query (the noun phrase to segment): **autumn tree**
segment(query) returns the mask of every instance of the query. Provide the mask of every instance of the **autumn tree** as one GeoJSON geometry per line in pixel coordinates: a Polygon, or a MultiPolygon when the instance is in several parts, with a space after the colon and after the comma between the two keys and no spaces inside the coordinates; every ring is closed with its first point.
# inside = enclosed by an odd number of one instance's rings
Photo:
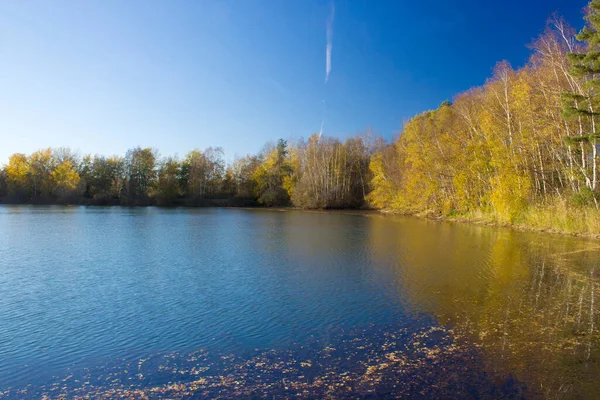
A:
{"type": "Polygon", "coordinates": [[[288,150],[287,143],[284,139],[279,139],[275,147],[266,149],[263,161],[260,164],[253,172],[252,178],[256,184],[255,191],[259,203],[268,206],[283,206],[288,204],[290,199],[289,194],[284,187],[284,183],[292,174],[292,167],[288,160],[288,150]]]}
{"type": "Polygon", "coordinates": [[[56,166],[51,173],[51,177],[54,184],[54,190],[56,195],[60,198],[64,198],[77,190],[80,180],[80,176],[71,162],[72,161],[65,160],[56,166]]]}
{"type": "Polygon", "coordinates": [[[369,191],[370,176],[369,165],[370,150],[361,137],[350,138],[343,143],[336,139],[316,134],[309,137],[308,141],[299,143],[297,151],[297,170],[295,174],[292,201],[295,206],[309,208],[327,208],[358,207],[362,206],[369,191]]]}
{"type": "Polygon", "coordinates": [[[388,209],[400,209],[400,200],[399,198],[403,190],[402,183],[402,175],[401,160],[399,160],[400,153],[396,148],[396,144],[394,143],[385,146],[371,157],[369,166],[372,176],[371,182],[372,189],[367,198],[371,205],[377,208],[388,209]]]}
{"type": "Polygon", "coordinates": [[[256,155],[250,155],[240,158],[236,158],[230,166],[229,170],[230,170],[234,193],[234,204],[244,205],[249,204],[253,205],[257,200],[256,194],[258,191],[256,182],[253,178],[255,172],[260,166],[262,162],[261,158],[256,155]]]}
{"type": "Polygon", "coordinates": [[[38,150],[29,156],[29,163],[32,183],[33,185],[33,198],[44,197],[49,197],[52,192],[53,183],[51,179],[51,173],[56,165],[52,155],[52,151],[51,147],[46,149],[38,150]]]}
{"type": "Polygon", "coordinates": [[[25,154],[17,153],[10,156],[8,165],[6,166],[4,171],[6,178],[7,192],[13,201],[18,201],[20,202],[28,200],[30,196],[31,171],[28,158],[25,154]]]}
{"type": "Polygon", "coordinates": [[[188,204],[193,205],[202,205],[206,196],[213,197],[219,192],[222,179],[225,172],[225,163],[223,159],[223,149],[218,147],[216,148],[209,147],[203,151],[195,150],[189,152],[181,164],[181,184],[184,189],[188,204]]]}
{"type": "MultiPolygon", "coordinates": [[[[528,210],[545,207],[559,202],[566,211],[565,201],[573,204],[586,203],[575,201],[596,186],[595,123],[598,102],[596,84],[596,53],[584,50],[597,45],[595,22],[599,17],[591,16],[587,28],[577,37],[590,41],[586,46],[578,45],[571,29],[558,17],[552,17],[545,32],[530,45],[534,52],[526,67],[515,70],[506,62],[498,63],[492,76],[484,85],[456,96],[451,103],[446,101],[439,108],[419,114],[406,123],[399,138],[392,144],[372,157],[370,168],[373,175],[372,191],[368,198],[373,205],[413,213],[485,215],[498,221],[514,223],[528,214],[528,210]]],[[[594,2],[588,14],[596,14],[594,2]]]]}

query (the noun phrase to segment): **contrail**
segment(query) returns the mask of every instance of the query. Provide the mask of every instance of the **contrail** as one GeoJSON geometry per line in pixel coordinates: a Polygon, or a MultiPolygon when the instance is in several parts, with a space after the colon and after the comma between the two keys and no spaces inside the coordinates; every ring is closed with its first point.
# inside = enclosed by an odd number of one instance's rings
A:
{"type": "MultiPolygon", "coordinates": [[[[332,48],[333,26],[335,11],[335,7],[333,1],[331,3],[331,11],[329,16],[327,20],[326,31],[326,37],[327,41],[326,48],[326,65],[325,84],[327,84],[331,70],[332,62],[331,64],[332,48]]],[[[322,119],[318,137],[320,139],[323,133],[324,124],[325,120],[326,109],[325,98],[322,101],[323,104],[322,119]]]]}
{"type": "Polygon", "coordinates": [[[331,69],[332,44],[333,29],[333,25],[335,12],[335,7],[333,1],[331,4],[331,12],[327,22],[326,36],[327,40],[326,49],[326,70],[325,83],[327,83],[331,69]]]}

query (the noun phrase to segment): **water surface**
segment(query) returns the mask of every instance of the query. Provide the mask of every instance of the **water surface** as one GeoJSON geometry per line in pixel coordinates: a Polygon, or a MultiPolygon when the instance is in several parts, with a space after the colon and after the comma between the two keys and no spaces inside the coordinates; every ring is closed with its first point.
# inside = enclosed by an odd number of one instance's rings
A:
{"type": "Polygon", "coordinates": [[[275,392],[253,392],[287,395],[305,392],[306,396],[319,383],[319,395],[366,393],[383,384],[386,393],[417,394],[425,388],[433,395],[458,395],[460,388],[447,386],[455,378],[476,397],[488,393],[551,397],[599,397],[598,278],[599,242],[570,237],[357,213],[216,209],[183,209],[1,206],[0,215],[0,396],[15,397],[45,393],[85,393],[91,384],[98,390],[112,382],[120,390],[164,387],[170,382],[195,383],[198,395],[230,397],[241,394],[221,383],[218,392],[203,391],[217,375],[246,380],[245,386],[258,385],[272,378],[275,392]],[[325,385],[325,376],[345,376],[349,376],[344,386],[335,380],[325,385]],[[400,391],[394,380],[415,381],[400,391]],[[255,371],[270,363],[269,373],[255,371]],[[432,371],[451,371],[455,376],[432,371]]]}

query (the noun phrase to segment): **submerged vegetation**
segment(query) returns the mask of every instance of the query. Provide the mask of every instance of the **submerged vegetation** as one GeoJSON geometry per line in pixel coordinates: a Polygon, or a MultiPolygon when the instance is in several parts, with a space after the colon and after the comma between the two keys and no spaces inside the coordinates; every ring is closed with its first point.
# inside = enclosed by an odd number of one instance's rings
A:
{"type": "Polygon", "coordinates": [[[433,327],[416,329],[404,328],[399,330],[375,329],[349,334],[340,334],[335,348],[316,343],[314,347],[297,346],[291,350],[265,350],[247,358],[229,354],[215,354],[202,350],[184,354],[159,354],[118,366],[101,366],[94,370],[74,371],[53,385],[0,391],[0,396],[23,397],[96,399],[203,398],[217,399],[248,398],[350,399],[359,398],[399,398],[410,397],[435,398],[439,397],[462,398],[478,397],[495,398],[519,398],[528,393],[524,384],[505,376],[495,380],[486,375],[476,349],[465,342],[460,335],[442,328],[433,327]]]}
{"type": "Polygon", "coordinates": [[[234,205],[293,206],[307,208],[340,208],[369,206],[404,213],[442,216],[572,232],[600,233],[600,189],[597,154],[600,136],[597,128],[600,104],[600,32],[600,0],[593,0],[587,10],[585,28],[578,34],[557,16],[552,17],[544,33],[531,44],[532,56],[525,66],[515,70],[505,61],[498,63],[491,78],[483,85],[456,96],[452,102],[443,102],[439,108],[416,116],[406,123],[400,135],[391,143],[359,136],[344,141],[319,135],[291,144],[281,139],[258,154],[242,157],[227,165],[221,148],[191,151],[184,159],[159,156],[156,150],[149,148],[130,149],[125,156],[76,156],[68,149],[44,149],[30,155],[14,154],[0,174],[0,199],[6,203],[51,203],[143,205],[234,205]]]}

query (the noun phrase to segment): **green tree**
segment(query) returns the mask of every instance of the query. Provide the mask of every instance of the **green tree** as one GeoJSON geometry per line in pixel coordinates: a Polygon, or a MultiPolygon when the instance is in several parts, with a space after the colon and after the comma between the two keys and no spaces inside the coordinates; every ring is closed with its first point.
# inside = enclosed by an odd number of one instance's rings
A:
{"type": "Polygon", "coordinates": [[[581,130],[579,136],[573,137],[569,136],[565,139],[572,143],[581,143],[583,153],[587,152],[583,145],[587,144],[586,148],[591,147],[592,158],[591,177],[587,182],[589,189],[597,190],[597,143],[600,138],[596,126],[600,103],[600,0],[594,0],[589,3],[585,17],[586,25],[575,38],[584,44],[580,51],[574,51],[566,54],[571,64],[571,74],[582,80],[582,84],[575,86],[575,90],[563,93],[563,114],[566,118],[589,119],[591,131],[585,132],[581,130]]]}

